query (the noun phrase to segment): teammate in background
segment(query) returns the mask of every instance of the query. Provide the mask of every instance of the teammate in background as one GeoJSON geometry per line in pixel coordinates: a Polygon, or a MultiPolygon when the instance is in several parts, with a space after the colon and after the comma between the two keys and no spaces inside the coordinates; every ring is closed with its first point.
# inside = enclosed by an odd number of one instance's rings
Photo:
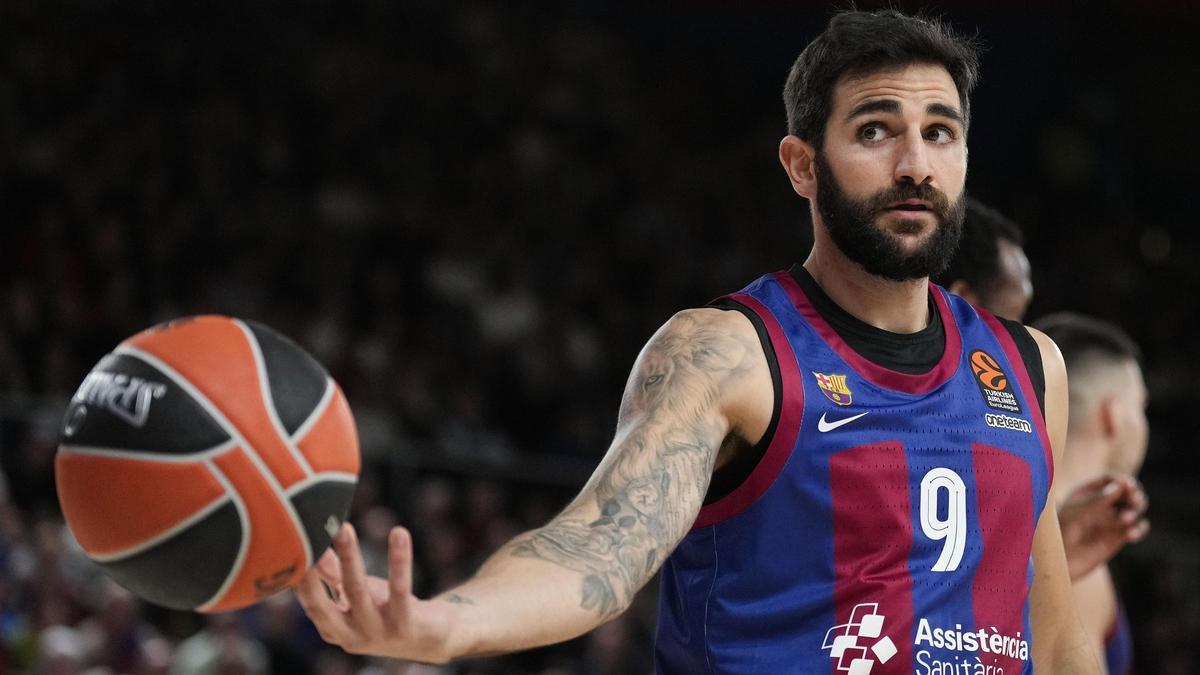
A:
{"type": "Polygon", "coordinates": [[[428,601],[411,595],[411,540],[400,527],[389,538],[389,578],[366,577],[352,526],[342,526],[334,546],[296,590],[322,637],[351,651],[430,661],[529,648],[578,636],[620,613],[656,570],[663,569],[656,665],[660,673],[958,672],[967,669],[1064,675],[1099,672],[1072,603],[1058,520],[1049,502],[1051,457],[1066,436],[1067,392],[1062,359],[1052,342],[1039,332],[977,313],[969,304],[930,285],[929,277],[946,266],[961,230],[971,92],[979,69],[975,47],[937,22],[886,12],[843,12],[798,56],[784,89],[789,128],[778,155],[794,191],[810,201],[815,243],[804,264],[763,277],[712,307],[679,312],[651,338],[634,367],[623,398],[614,443],[579,496],[544,527],[520,535],[495,554],[465,584],[428,601]]]}
{"type": "MultiPolygon", "coordinates": [[[[1017,321],[1022,320],[1032,298],[1033,290],[1030,265],[1023,249],[1023,236],[1020,226],[996,210],[968,197],[961,242],[953,260],[944,272],[936,277],[937,282],[975,305],[1001,317],[1017,321]]],[[[1108,561],[1123,545],[1140,540],[1149,528],[1144,516],[1148,502],[1141,486],[1131,474],[1113,473],[1076,486],[1068,493],[1060,483],[1058,493],[1067,497],[1059,499],[1059,513],[1070,575],[1073,581],[1077,581],[1108,561]]]]}
{"type": "MultiPolygon", "coordinates": [[[[1110,475],[1135,476],[1142,465],[1148,441],[1148,425],[1145,413],[1147,394],[1140,365],[1140,351],[1134,342],[1118,327],[1109,323],[1071,313],[1048,315],[1034,324],[1058,344],[1064,358],[1069,377],[1070,410],[1067,440],[1058,474],[1062,494],[1075,494],[1075,488],[1106,484],[1110,475]]],[[[1129,626],[1107,565],[1101,564],[1074,582],[1073,591],[1084,627],[1110,675],[1126,675],[1132,671],[1132,639],[1129,626]]],[[[1141,510],[1129,508],[1123,521],[1114,525],[1120,531],[1132,530],[1131,537],[1138,540],[1148,531],[1148,523],[1140,518],[1141,510]]]]}
{"type": "MultiPolygon", "coordinates": [[[[966,215],[962,225],[962,239],[953,260],[936,280],[943,286],[995,315],[1021,321],[1033,295],[1033,284],[1020,226],[996,210],[968,197],[966,215]]],[[[1126,544],[1139,541],[1149,529],[1145,518],[1146,494],[1132,474],[1115,472],[1064,491],[1064,485],[1058,485],[1058,494],[1062,495],[1058,512],[1070,575],[1073,581],[1078,581],[1106,562],[1126,544]]]]}
{"type": "Polygon", "coordinates": [[[1024,242],[1020,226],[994,209],[968,196],[960,246],[947,269],[935,278],[936,282],[975,305],[1006,319],[1021,321],[1033,296],[1033,288],[1030,265],[1023,248],[1024,242]]]}

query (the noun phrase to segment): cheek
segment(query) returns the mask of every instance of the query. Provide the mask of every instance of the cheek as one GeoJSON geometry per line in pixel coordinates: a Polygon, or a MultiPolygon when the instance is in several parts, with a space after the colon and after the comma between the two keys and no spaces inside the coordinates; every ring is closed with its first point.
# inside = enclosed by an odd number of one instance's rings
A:
{"type": "Polygon", "coordinates": [[[893,177],[894,160],[886,146],[870,147],[854,144],[842,148],[829,154],[830,167],[843,189],[851,196],[861,198],[891,184],[893,177]],[[862,190],[869,185],[872,189],[862,190]]]}
{"type": "Polygon", "coordinates": [[[944,191],[952,198],[960,194],[965,184],[967,168],[967,155],[964,147],[949,148],[943,153],[939,154],[937,172],[942,182],[944,191]]]}
{"type": "Polygon", "coordinates": [[[1123,440],[1123,446],[1122,451],[1129,464],[1126,469],[1130,471],[1136,471],[1140,466],[1145,455],[1149,436],[1149,425],[1144,412],[1139,409],[1130,410],[1126,423],[1128,432],[1123,440]]]}
{"type": "Polygon", "coordinates": [[[1149,437],[1149,426],[1148,421],[1144,413],[1140,412],[1137,416],[1138,431],[1139,445],[1138,443],[1139,454],[1139,458],[1144,456],[1149,437]]]}

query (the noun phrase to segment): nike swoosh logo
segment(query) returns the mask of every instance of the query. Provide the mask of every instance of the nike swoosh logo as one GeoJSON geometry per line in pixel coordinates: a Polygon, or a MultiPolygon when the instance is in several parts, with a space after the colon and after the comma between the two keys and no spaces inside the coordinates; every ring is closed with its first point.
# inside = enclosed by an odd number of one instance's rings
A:
{"type": "Polygon", "coordinates": [[[818,422],[818,431],[823,433],[831,431],[856,420],[870,413],[870,410],[853,416],[830,422],[826,421],[824,412],[818,422]]]}

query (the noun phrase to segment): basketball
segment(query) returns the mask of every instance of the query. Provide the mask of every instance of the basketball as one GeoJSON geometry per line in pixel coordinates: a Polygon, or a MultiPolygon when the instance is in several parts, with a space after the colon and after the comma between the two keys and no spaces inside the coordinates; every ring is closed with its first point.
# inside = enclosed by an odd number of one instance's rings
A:
{"type": "Polygon", "coordinates": [[[347,513],[360,470],[358,439],[350,408],[340,388],[314,358],[287,338],[261,324],[220,316],[197,316],[158,325],[124,340],[92,369],[74,395],[63,420],[55,466],[57,493],[67,524],[86,554],[115,580],[144,599],[171,608],[213,612],[245,607],[298,582],[328,545],[347,513]]]}

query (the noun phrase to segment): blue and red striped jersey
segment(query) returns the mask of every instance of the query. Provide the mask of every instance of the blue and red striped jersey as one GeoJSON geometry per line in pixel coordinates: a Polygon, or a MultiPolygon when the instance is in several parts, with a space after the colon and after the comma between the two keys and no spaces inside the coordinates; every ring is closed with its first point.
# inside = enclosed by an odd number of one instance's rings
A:
{"type": "Polygon", "coordinates": [[[1032,582],[1031,549],[1036,522],[1047,502],[1053,459],[1038,398],[1014,340],[996,318],[932,284],[929,291],[945,330],[942,358],[927,373],[906,374],[871,363],[849,347],[814,307],[792,275],[782,271],[763,277],[730,298],[755,320],[772,366],[776,403],[761,459],[741,484],[702,509],[695,524],[663,566],[655,664],[659,673],[986,674],[1032,673],[1028,591],[1032,582]]]}
{"type": "Polygon", "coordinates": [[[1118,598],[1113,621],[1105,636],[1104,647],[1104,654],[1108,675],[1129,675],[1133,669],[1133,640],[1132,631],[1123,605],[1118,598]]]}

